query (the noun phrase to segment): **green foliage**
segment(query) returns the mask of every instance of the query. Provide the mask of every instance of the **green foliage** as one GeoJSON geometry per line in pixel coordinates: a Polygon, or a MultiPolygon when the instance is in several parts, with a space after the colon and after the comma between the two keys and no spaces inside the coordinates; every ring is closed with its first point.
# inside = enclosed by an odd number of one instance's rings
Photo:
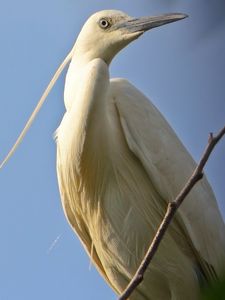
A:
{"type": "Polygon", "coordinates": [[[225,277],[222,277],[224,278],[220,281],[213,284],[209,287],[203,289],[202,293],[201,300],[225,300],[225,277]]]}

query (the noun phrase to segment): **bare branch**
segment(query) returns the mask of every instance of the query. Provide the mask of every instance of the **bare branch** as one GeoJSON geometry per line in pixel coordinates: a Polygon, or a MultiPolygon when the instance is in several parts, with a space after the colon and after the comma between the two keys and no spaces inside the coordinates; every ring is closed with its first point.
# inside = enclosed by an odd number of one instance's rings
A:
{"type": "Polygon", "coordinates": [[[133,278],[128,285],[124,291],[120,296],[118,300],[126,300],[133,292],[139,284],[143,281],[145,272],[153,258],[159,246],[161,241],[171,222],[177,210],[193,187],[203,176],[203,169],[208,159],[214,148],[219,141],[225,133],[225,127],[215,136],[211,133],[210,133],[207,146],[204,152],[200,161],[190,178],[185,185],[174,201],[170,202],[168,205],[167,210],[163,219],[157,231],[147,252],[138,269],[133,278]]]}

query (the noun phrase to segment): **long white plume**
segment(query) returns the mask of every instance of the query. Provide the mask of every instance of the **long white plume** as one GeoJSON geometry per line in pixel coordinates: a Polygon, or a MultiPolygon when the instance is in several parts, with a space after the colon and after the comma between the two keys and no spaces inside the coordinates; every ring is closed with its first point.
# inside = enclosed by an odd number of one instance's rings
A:
{"type": "Polygon", "coordinates": [[[0,170],[4,165],[14,153],[17,148],[22,141],[25,135],[29,129],[33,122],[36,116],[54,85],[60,75],[65,67],[71,59],[73,54],[73,49],[72,49],[61,64],[55,73],[44,92],[41,97],[37,105],[29,118],[27,122],[16,141],[4,159],[0,165],[0,170]]]}

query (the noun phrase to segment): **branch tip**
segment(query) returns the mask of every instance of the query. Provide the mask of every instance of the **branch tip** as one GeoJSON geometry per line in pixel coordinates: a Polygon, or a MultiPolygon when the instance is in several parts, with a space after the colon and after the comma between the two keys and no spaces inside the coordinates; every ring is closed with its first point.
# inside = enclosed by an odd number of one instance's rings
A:
{"type": "Polygon", "coordinates": [[[214,137],[213,132],[210,132],[209,135],[208,139],[208,143],[211,143],[214,137]]]}

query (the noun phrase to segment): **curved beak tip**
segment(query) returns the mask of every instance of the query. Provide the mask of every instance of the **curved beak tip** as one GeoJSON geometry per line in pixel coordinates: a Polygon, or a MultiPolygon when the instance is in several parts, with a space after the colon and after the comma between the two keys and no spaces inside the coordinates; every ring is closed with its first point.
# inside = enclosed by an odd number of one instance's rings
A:
{"type": "Polygon", "coordinates": [[[181,19],[184,19],[189,17],[189,15],[187,14],[179,14],[181,15],[181,19]]]}

